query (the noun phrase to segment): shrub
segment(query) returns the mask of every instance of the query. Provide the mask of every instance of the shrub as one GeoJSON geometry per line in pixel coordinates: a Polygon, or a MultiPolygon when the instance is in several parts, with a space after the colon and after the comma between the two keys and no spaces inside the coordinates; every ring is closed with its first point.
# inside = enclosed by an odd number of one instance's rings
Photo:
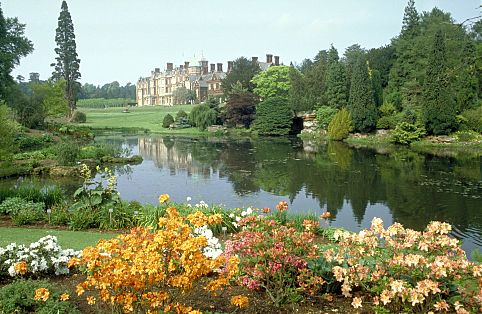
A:
{"type": "Polygon", "coordinates": [[[19,225],[24,225],[43,220],[45,217],[44,213],[44,209],[45,205],[41,202],[37,203],[30,201],[26,201],[25,199],[17,197],[8,198],[0,204],[0,213],[10,215],[14,224],[19,225]]]}
{"type": "Polygon", "coordinates": [[[100,299],[114,306],[122,307],[124,311],[143,313],[149,310],[169,312],[171,309],[179,313],[188,312],[192,308],[178,303],[180,295],[192,288],[194,283],[200,279],[205,278],[216,269],[224,265],[224,271],[218,277],[207,284],[206,288],[211,291],[228,284],[231,276],[235,274],[237,265],[237,258],[232,258],[227,264],[223,258],[212,259],[203,254],[203,248],[208,245],[207,237],[194,235],[194,229],[202,227],[209,221],[220,221],[220,216],[206,216],[198,213],[185,217],[180,216],[174,207],[169,207],[167,211],[167,217],[159,219],[159,229],[154,233],[142,227],[133,228],[129,234],[121,235],[111,240],[101,240],[96,246],[84,249],[81,259],[72,260],[72,264],[78,264],[87,277],[85,281],[77,286],[77,291],[80,296],[86,291],[91,290],[98,293],[100,299]]]}
{"type": "Polygon", "coordinates": [[[75,111],[72,117],[71,121],[75,123],[85,123],[87,119],[86,114],[83,112],[79,111],[75,111]]]}
{"type": "Polygon", "coordinates": [[[169,128],[171,124],[175,123],[174,122],[174,117],[173,119],[172,115],[168,114],[166,115],[165,115],[163,119],[162,126],[164,128],[169,128]]]}
{"type": "Polygon", "coordinates": [[[225,255],[227,259],[236,256],[240,259],[238,282],[249,289],[264,290],[275,305],[299,301],[303,298],[302,293],[306,277],[319,280],[307,273],[308,260],[314,258],[317,253],[316,248],[313,244],[314,234],[309,231],[298,232],[292,227],[283,225],[273,219],[266,217],[251,216],[241,220],[240,224],[244,226],[243,230],[233,235],[233,239],[225,242],[225,255]]]}
{"type": "Polygon", "coordinates": [[[406,122],[401,122],[395,128],[392,133],[391,141],[398,144],[409,145],[411,142],[419,140],[425,133],[425,129],[420,126],[406,122]]]}
{"type": "Polygon", "coordinates": [[[346,108],[344,108],[337,112],[331,121],[328,126],[328,137],[333,140],[342,140],[348,137],[349,133],[353,130],[353,125],[350,114],[346,108]]]}
{"type": "Polygon", "coordinates": [[[257,130],[259,135],[286,135],[291,131],[292,119],[293,114],[287,99],[282,97],[271,97],[259,103],[256,107],[256,118],[254,124],[254,129],[257,130]]]}
{"type": "Polygon", "coordinates": [[[472,141],[479,140],[482,138],[482,135],[476,132],[472,131],[459,131],[454,134],[459,142],[468,142],[472,141]]]}
{"type": "Polygon", "coordinates": [[[48,275],[63,275],[69,273],[68,262],[70,258],[79,256],[80,252],[69,249],[63,250],[58,244],[56,237],[48,235],[27,246],[14,243],[9,244],[4,248],[0,248],[0,276],[6,276],[15,277],[33,275],[31,276],[48,275]]]}
{"type": "Polygon", "coordinates": [[[179,110],[176,114],[175,120],[177,121],[175,122],[187,122],[188,116],[188,115],[185,111],[181,110],[179,110]]]}
{"type": "Polygon", "coordinates": [[[62,165],[71,165],[75,163],[79,158],[80,154],[80,149],[78,144],[71,141],[62,141],[53,147],[53,149],[54,153],[57,158],[58,162],[62,165]]]}
{"type": "Polygon", "coordinates": [[[21,279],[15,281],[0,288],[0,305],[1,313],[36,313],[43,314],[54,313],[65,314],[70,313],[74,314],[81,313],[75,305],[75,304],[67,300],[66,301],[67,294],[63,294],[59,289],[45,280],[29,280],[21,279]],[[35,299],[35,295],[36,291],[40,292],[44,292],[47,299],[44,301],[35,299]],[[45,290],[38,290],[40,289],[47,289],[45,290]]]}
{"type": "Polygon", "coordinates": [[[479,106],[478,108],[466,110],[461,113],[461,115],[464,119],[464,120],[461,124],[461,128],[463,128],[477,132],[482,133],[482,106],[479,106]]]}
{"type": "Polygon", "coordinates": [[[337,109],[330,107],[326,106],[322,106],[316,110],[316,118],[318,123],[318,127],[322,129],[326,130],[329,124],[335,115],[338,111],[337,109]]]}
{"type": "MultiPolygon", "coordinates": [[[[449,311],[460,308],[460,313],[479,312],[481,303],[476,299],[482,287],[482,265],[469,262],[457,239],[447,236],[451,230],[451,225],[435,221],[430,223],[423,232],[406,229],[397,222],[385,230],[382,219],[374,218],[370,229],[354,233],[343,231],[336,232],[337,245],[323,251],[323,257],[329,262],[338,262],[331,270],[340,284],[344,297],[352,297],[352,290],[361,288],[373,295],[373,303],[377,304],[377,312],[389,313],[413,312],[424,313],[434,309],[445,309],[449,311]]],[[[352,300],[361,303],[360,297],[352,300]]]]}
{"type": "Polygon", "coordinates": [[[131,150],[127,148],[123,148],[119,145],[112,144],[108,143],[93,143],[95,144],[82,147],[80,151],[79,159],[94,159],[99,160],[103,157],[109,156],[114,157],[121,157],[126,156],[130,154],[131,150]]]}
{"type": "Polygon", "coordinates": [[[217,112],[206,104],[201,104],[195,106],[192,110],[189,115],[189,120],[190,124],[197,127],[201,130],[206,130],[207,127],[212,125],[216,123],[217,117],[217,112]]]}

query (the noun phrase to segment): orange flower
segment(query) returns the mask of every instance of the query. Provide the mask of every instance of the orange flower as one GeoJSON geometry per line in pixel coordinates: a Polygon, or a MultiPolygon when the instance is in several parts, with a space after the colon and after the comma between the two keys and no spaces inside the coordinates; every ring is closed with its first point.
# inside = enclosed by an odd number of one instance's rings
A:
{"type": "Polygon", "coordinates": [[[285,201],[280,201],[276,207],[280,212],[286,211],[288,208],[288,203],[285,201]]]}
{"type": "Polygon", "coordinates": [[[270,213],[270,211],[271,211],[269,207],[265,207],[261,209],[261,212],[264,213],[270,213]]]}
{"type": "Polygon", "coordinates": [[[359,308],[362,307],[362,302],[361,298],[357,297],[353,297],[351,305],[355,308],[359,308]]]}
{"type": "Polygon", "coordinates": [[[64,293],[60,295],[60,301],[66,301],[70,299],[70,295],[68,293],[64,293]]]}
{"type": "Polygon", "coordinates": [[[68,268],[71,268],[76,266],[77,264],[78,266],[79,260],[80,262],[79,258],[71,258],[68,262],[68,268]]]}
{"type": "Polygon", "coordinates": [[[246,296],[240,295],[236,295],[238,296],[233,296],[231,299],[231,304],[240,308],[243,308],[247,306],[249,302],[249,300],[246,296]]]}
{"type": "Polygon", "coordinates": [[[327,219],[331,217],[331,213],[329,212],[325,212],[321,214],[320,217],[322,219],[327,219]]]}
{"type": "Polygon", "coordinates": [[[14,267],[16,273],[22,275],[26,274],[28,269],[27,264],[25,261],[21,261],[17,263],[16,263],[14,267]]]}
{"type": "Polygon", "coordinates": [[[170,196],[167,194],[162,194],[161,196],[160,194],[159,200],[160,204],[162,204],[168,202],[170,200],[170,196]]]}
{"type": "Polygon", "coordinates": [[[38,301],[41,300],[44,302],[46,302],[48,299],[50,295],[50,293],[48,289],[44,288],[38,288],[40,289],[36,289],[35,292],[34,300],[38,301]]]}

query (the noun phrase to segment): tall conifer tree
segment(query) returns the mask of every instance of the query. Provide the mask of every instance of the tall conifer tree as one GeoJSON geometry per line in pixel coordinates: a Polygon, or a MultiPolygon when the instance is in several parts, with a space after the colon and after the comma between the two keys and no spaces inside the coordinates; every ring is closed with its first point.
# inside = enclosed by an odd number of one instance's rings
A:
{"type": "Polygon", "coordinates": [[[74,28],[66,1],[62,1],[61,10],[58,20],[58,26],[56,30],[56,35],[55,40],[57,44],[55,51],[58,56],[56,58],[56,63],[51,64],[55,69],[52,75],[53,80],[65,80],[66,84],[65,91],[65,98],[67,99],[70,110],[70,115],[71,117],[76,107],[77,94],[80,88],[79,80],[81,76],[79,69],[80,60],[77,55],[74,28]]]}
{"type": "Polygon", "coordinates": [[[366,59],[364,57],[360,57],[355,64],[353,69],[350,89],[350,93],[348,105],[348,108],[351,114],[354,126],[356,131],[367,132],[375,128],[377,117],[377,109],[374,102],[373,95],[372,84],[368,72],[368,67],[366,63],[366,59]]]}
{"type": "Polygon", "coordinates": [[[423,115],[425,126],[428,132],[436,135],[447,134],[454,130],[456,126],[456,122],[455,118],[456,112],[455,104],[452,95],[448,82],[446,60],[446,56],[445,45],[443,35],[440,29],[435,35],[432,50],[428,62],[427,73],[423,90],[423,98],[424,102],[423,115]]]}
{"type": "Polygon", "coordinates": [[[342,63],[338,61],[334,61],[330,66],[327,76],[327,87],[326,94],[327,102],[328,106],[335,108],[341,108],[347,106],[347,85],[345,73],[345,69],[342,63]]]}

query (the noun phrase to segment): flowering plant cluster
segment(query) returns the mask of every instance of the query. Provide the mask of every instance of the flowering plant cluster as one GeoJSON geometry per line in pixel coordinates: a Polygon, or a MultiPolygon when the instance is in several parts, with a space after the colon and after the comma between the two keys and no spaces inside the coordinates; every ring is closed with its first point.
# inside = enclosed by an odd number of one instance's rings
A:
{"type": "Polygon", "coordinates": [[[196,212],[185,217],[180,216],[175,207],[169,207],[166,211],[166,216],[159,219],[159,229],[154,233],[148,228],[139,227],[132,229],[130,234],[122,235],[108,241],[102,240],[95,246],[84,249],[81,259],[70,260],[70,266],[77,265],[87,274],[86,280],[77,286],[77,292],[79,296],[90,290],[97,292],[97,297],[92,292],[87,298],[88,304],[94,304],[98,298],[115,306],[121,306],[124,312],[175,311],[179,313],[188,313],[193,309],[178,303],[179,295],[192,287],[195,281],[210,274],[215,270],[225,269],[219,276],[208,283],[206,289],[213,291],[229,283],[229,279],[237,272],[237,259],[233,258],[227,262],[223,257],[212,258],[205,255],[217,255],[205,250],[209,247],[209,241],[205,235],[210,232],[202,228],[207,224],[219,223],[222,218],[218,215],[207,216],[200,212],[196,212]]]}
{"type": "Polygon", "coordinates": [[[270,217],[258,216],[247,216],[239,221],[239,225],[243,226],[243,230],[233,236],[232,240],[225,241],[225,258],[239,257],[239,267],[238,282],[250,289],[262,289],[267,293],[275,305],[298,300],[301,296],[299,292],[303,285],[304,275],[308,270],[307,266],[309,260],[316,257],[317,251],[317,246],[313,244],[314,234],[310,231],[297,231],[290,225],[285,226],[270,217]]]}
{"type": "Polygon", "coordinates": [[[68,262],[71,258],[80,256],[80,251],[75,251],[71,249],[67,249],[63,250],[58,244],[56,237],[48,235],[27,246],[14,243],[9,244],[4,248],[0,248],[0,277],[8,275],[12,277],[32,275],[38,276],[50,274],[61,275],[69,273],[68,262]]]}
{"type": "MultiPolygon", "coordinates": [[[[344,297],[352,297],[355,290],[363,289],[373,295],[372,302],[378,306],[394,312],[411,311],[421,312],[434,311],[455,311],[459,313],[482,312],[482,266],[468,261],[457,240],[448,236],[452,226],[446,223],[431,222],[423,232],[407,229],[397,222],[385,229],[381,219],[374,218],[370,229],[354,233],[339,231],[334,233],[339,245],[325,251],[323,255],[326,260],[338,264],[331,269],[338,282],[342,283],[341,289],[344,297]]],[[[356,307],[362,307],[362,298],[354,296],[352,304],[356,307]]]]}

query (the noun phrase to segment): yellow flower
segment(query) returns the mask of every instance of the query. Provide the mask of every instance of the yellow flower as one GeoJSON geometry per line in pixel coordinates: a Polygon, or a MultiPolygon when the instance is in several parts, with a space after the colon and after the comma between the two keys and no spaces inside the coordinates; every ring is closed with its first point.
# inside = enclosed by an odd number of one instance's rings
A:
{"type": "Polygon", "coordinates": [[[238,296],[233,296],[231,299],[231,304],[240,308],[243,308],[247,306],[249,302],[249,300],[246,296],[240,295],[236,295],[238,296]]]}
{"type": "Polygon", "coordinates": [[[39,300],[43,300],[41,301],[46,302],[48,299],[50,295],[50,293],[48,289],[44,288],[38,288],[40,289],[36,289],[35,292],[34,300],[38,301],[39,300]]]}
{"type": "Polygon", "coordinates": [[[28,267],[27,263],[25,261],[21,261],[17,263],[16,263],[14,267],[16,273],[23,275],[27,273],[28,267]]]}
{"type": "Polygon", "coordinates": [[[167,194],[162,194],[161,196],[160,194],[159,200],[160,204],[162,204],[168,202],[170,200],[170,196],[167,194]]]}
{"type": "Polygon", "coordinates": [[[86,299],[88,304],[90,305],[94,305],[96,302],[96,298],[92,296],[88,296],[86,299]]]}
{"type": "Polygon", "coordinates": [[[66,301],[70,299],[70,295],[66,293],[64,293],[60,295],[60,301],[66,301]]]}

